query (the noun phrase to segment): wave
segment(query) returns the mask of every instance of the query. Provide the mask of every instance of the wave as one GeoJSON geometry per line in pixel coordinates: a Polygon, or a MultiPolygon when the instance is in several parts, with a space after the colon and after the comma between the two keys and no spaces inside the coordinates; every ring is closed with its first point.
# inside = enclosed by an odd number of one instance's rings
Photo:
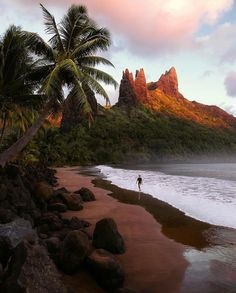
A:
{"type": "Polygon", "coordinates": [[[193,177],[187,176],[169,175],[158,171],[140,170],[131,170],[118,168],[114,168],[107,166],[98,166],[97,168],[114,184],[122,188],[138,191],[136,180],[139,174],[141,175],[143,179],[142,192],[152,195],[152,196],[168,203],[182,211],[187,215],[199,220],[215,225],[228,227],[236,229],[236,182],[234,181],[203,177],[193,177]]]}

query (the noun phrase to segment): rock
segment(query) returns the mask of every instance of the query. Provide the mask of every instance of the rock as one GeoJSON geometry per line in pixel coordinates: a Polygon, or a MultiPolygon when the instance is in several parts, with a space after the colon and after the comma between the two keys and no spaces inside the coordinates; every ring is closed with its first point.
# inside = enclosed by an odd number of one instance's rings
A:
{"type": "Polygon", "coordinates": [[[9,209],[0,208],[0,223],[3,224],[8,223],[14,220],[17,216],[9,209]]]}
{"type": "Polygon", "coordinates": [[[64,240],[62,245],[61,258],[61,269],[65,272],[70,274],[76,272],[80,267],[84,261],[88,254],[90,250],[90,243],[87,235],[84,233],[80,231],[73,231],[69,233],[68,234],[64,240]]]}
{"type": "Polygon", "coordinates": [[[0,227],[0,262],[5,266],[8,259],[11,254],[12,249],[16,247],[20,242],[26,239],[33,242],[36,241],[37,237],[36,232],[33,230],[30,222],[26,220],[19,218],[7,224],[1,224],[0,227]]]}
{"type": "Polygon", "coordinates": [[[0,202],[6,199],[7,195],[7,188],[5,184],[0,184],[0,202]]]}
{"type": "Polygon", "coordinates": [[[79,194],[84,202],[93,201],[97,200],[96,199],[94,193],[87,188],[82,187],[81,189],[73,193],[79,194]]]}
{"type": "Polygon", "coordinates": [[[47,248],[50,254],[51,253],[56,253],[60,248],[61,242],[59,238],[55,237],[51,237],[47,239],[46,238],[45,242],[47,246],[47,248]]]}
{"type": "Polygon", "coordinates": [[[67,206],[62,203],[56,203],[48,205],[48,210],[62,212],[66,212],[67,210],[67,206]]]}
{"type": "Polygon", "coordinates": [[[167,96],[177,97],[181,94],[179,94],[178,85],[178,80],[175,68],[173,66],[170,70],[165,72],[165,74],[162,74],[160,78],[157,82],[154,82],[149,85],[149,90],[153,90],[157,89],[161,90],[164,94],[169,95],[167,96]]]}
{"type": "Polygon", "coordinates": [[[88,227],[91,225],[90,223],[82,219],[76,218],[78,217],[73,217],[69,220],[70,219],[63,219],[63,221],[67,227],[68,227],[73,230],[77,230],[88,227]]]}
{"type": "Polygon", "coordinates": [[[125,248],[124,241],[122,237],[118,231],[117,226],[115,222],[112,218],[105,218],[96,223],[96,226],[93,235],[93,243],[94,247],[98,248],[102,248],[107,250],[113,253],[123,253],[125,252],[125,248]]]}
{"type": "Polygon", "coordinates": [[[55,196],[60,195],[66,193],[70,193],[65,187],[61,187],[63,188],[60,188],[54,191],[54,195],[57,195],[55,196]]]}
{"type": "Polygon", "coordinates": [[[35,189],[35,196],[39,198],[43,199],[47,201],[53,196],[54,192],[52,186],[47,183],[47,182],[42,181],[37,183],[36,182],[35,189]]]}
{"type": "Polygon", "coordinates": [[[82,210],[83,209],[82,200],[80,196],[77,194],[72,193],[68,194],[63,194],[62,197],[64,202],[68,208],[68,209],[76,211],[82,210]]]}
{"type": "Polygon", "coordinates": [[[134,106],[137,102],[137,97],[135,91],[134,85],[134,81],[133,74],[128,71],[130,70],[126,69],[123,73],[122,79],[120,85],[119,92],[118,105],[120,106],[125,105],[130,106],[134,106]]]}
{"type": "Polygon", "coordinates": [[[87,261],[87,265],[97,282],[101,287],[107,290],[114,290],[123,286],[124,280],[124,273],[122,268],[120,264],[116,258],[110,253],[102,249],[98,249],[94,251],[93,251],[91,255],[88,257],[87,261]]]}
{"type": "MultiPolygon", "coordinates": [[[[52,231],[56,231],[62,229],[63,225],[63,223],[61,219],[60,219],[58,215],[52,212],[47,212],[46,214],[45,212],[39,220],[38,225],[39,227],[43,226],[44,227],[48,227],[48,230],[52,231]]],[[[44,232],[41,230],[40,229],[41,233],[45,233],[47,234],[45,230],[44,232]]]]}
{"type": "Polygon", "coordinates": [[[135,88],[135,92],[137,97],[137,101],[141,103],[143,103],[147,101],[148,96],[148,92],[146,83],[146,79],[145,74],[143,69],[141,67],[141,69],[136,71],[135,81],[134,82],[135,88]]]}
{"type": "Polygon", "coordinates": [[[138,103],[142,103],[147,101],[148,97],[148,93],[145,74],[143,69],[137,70],[136,72],[135,79],[133,78],[133,74],[129,72],[128,68],[123,72],[123,76],[120,85],[118,102],[118,106],[124,105],[129,106],[133,106],[137,104],[138,103]]]}
{"type": "Polygon", "coordinates": [[[25,241],[19,244],[16,248],[7,270],[7,271],[4,275],[4,280],[0,287],[0,291],[6,293],[18,293],[22,292],[35,293],[65,293],[67,292],[63,284],[60,279],[59,275],[54,264],[48,255],[46,250],[43,246],[37,245],[32,245],[25,241]]]}

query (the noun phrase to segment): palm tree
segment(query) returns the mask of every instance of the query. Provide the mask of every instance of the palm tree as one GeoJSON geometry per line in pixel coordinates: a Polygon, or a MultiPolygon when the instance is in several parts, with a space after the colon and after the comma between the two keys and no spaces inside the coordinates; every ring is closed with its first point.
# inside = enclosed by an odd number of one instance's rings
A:
{"type": "Polygon", "coordinates": [[[22,115],[25,109],[33,109],[36,105],[36,94],[34,100],[32,100],[34,84],[27,79],[28,74],[33,66],[33,60],[25,46],[23,37],[21,34],[21,28],[14,26],[10,26],[0,41],[0,113],[1,125],[0,144],[2,141],[6,127],[11,122],[13,113],[20,115],[22,115]]]}
{"type": "Polygon", "coordinates": [[[100,81],[117,86],[116,81],[108,74],[96,68],[97,65],[102,64],[113,66],[111,62],[104,58],[96,55],[98,50],[102,51],[107,50],[110,45],[110,35],[107,29],[99,28],[94,21],[89,18],[86,7],[72,5],[63,18],[60,24],[56,24],[55,18],[50,13],[42,4],[40,4],[43,11],[46,32],[52,35],[48,45],[37,33],[23,32],[23,37],[27,39],[27,45],[37,57],[37,67],[31,75],[31,80],[40,81],[41,85],[39,92],[47,97],[44,109],[36,122],[26,131],[25,135],[0,155],[0,165],[4,166],[11,158],[15,156],[24,148],[37,132],[43,122],[53,110],[63,103],[63,87],[67,86],[69,90],[69,95],[70,99],[76,99],[90,122],[92,119],[92,111],[85,88],[88,87],[97,93],[102,95],[108,102],[109,98],[106,92],[99,82],[100,81]]]}

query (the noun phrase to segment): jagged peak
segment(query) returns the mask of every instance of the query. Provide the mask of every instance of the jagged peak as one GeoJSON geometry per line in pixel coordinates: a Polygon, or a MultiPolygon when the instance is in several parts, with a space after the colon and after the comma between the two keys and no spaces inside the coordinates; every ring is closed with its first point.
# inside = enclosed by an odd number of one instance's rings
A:
{"type": "Polygon", "coordinates": [[[149,90],[153,90],[157,89],[161,90],[164,94],[175,97],[179,97],[180,94],[178,90],[178,79],[175,67],[171,67],[171,68],[161,75],[160,79],[156,82],[154,82],[150,83],[148,88],[149,90]]]}
{"type": "Polygon", "coordinates": [[[125,78],[132,82],[134,81],[133,73],[128,70],[130,69],[126,68],[123,72],[123,80],[125,78]]]}

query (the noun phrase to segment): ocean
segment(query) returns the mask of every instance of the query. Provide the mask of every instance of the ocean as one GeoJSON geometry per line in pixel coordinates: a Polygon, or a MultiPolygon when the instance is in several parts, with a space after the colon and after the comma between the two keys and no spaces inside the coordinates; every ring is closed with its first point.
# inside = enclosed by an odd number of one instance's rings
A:
{"type": "Polygon", "coordinates": [[[166,202],[182,211],[187,215],[199,220],[215,225],[227,227],[236,229],[236,164],[164,164],[160,165],[155,165],[143,166],[134,170],[130,169],[114,168],[107,166],[97,166],[105,177],[114,184],[123,188],[138,191],[136,180],[139,174],[143,178],[143,183],[141,188],[143,192],[151,195],[154,197],[166,202]]]}
{"type": "Polygon", "coordinates": [[[141,187],[141,192],[149,194],[156,198],[166,202],[182,211],[187,215],[198,220],[209,223],[213,225],[206,234],[210,245],[200,249],[186,245],[184,255],[189,263],[182,285],[181,293],[227,293],[236,292],[236,163],[206,164],[198,164],[164,164],[136,166],[132,168],[126,167],[97,166],[103,176],[113,184],[126,189],[138,191],[138,187],[136,182],[138,175],[142,175],[143,183],[141,187]]]}

